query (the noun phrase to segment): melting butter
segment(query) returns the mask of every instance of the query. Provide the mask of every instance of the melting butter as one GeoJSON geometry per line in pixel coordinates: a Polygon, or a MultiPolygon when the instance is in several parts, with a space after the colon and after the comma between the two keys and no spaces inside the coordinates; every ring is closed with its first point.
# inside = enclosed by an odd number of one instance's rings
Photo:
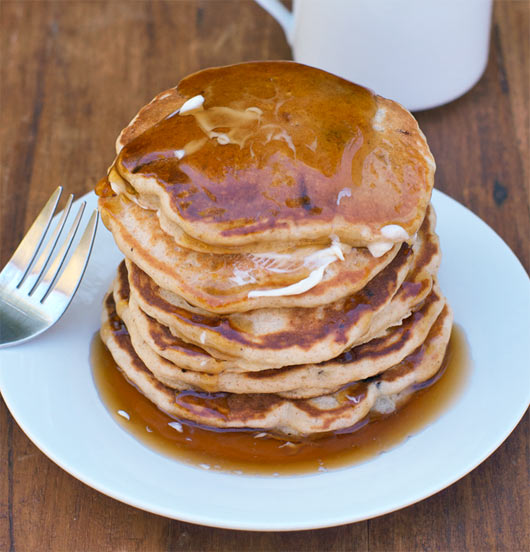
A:
{"type": "MultiPolygon", "coordinates": [[[[202,95],[197,95],[187,100],[180,109],[168,116],[168,118],[176,114],[183,115],[188,114],[194,117],[198,125],[208,138],[216,140],[221,145],[236,144],[243,148],[245,143],[255,132],[257,124],[264,111],[257,107],[250,107],[243,110],[239,110],[228,107],[216,106],[205,109],[203,104],[205,100],[202,95]],[[223,128],[229,128],[228,132],[219,132],[214,129],[223,128]]],[[[185,154],[189,154],[188,146],[184,146],[185,154]]],[[[201,147],[205,142],[201,142],[201,147]]],[[[178,149],[176,153],[182,151],[178,149]]],[[[177,158],[181,159],[183,155],[177,158]]]]}
{"type": "Polygon", "coordinates": [[[340,203],[343,197],[351,197],[352,195],[351,189],[347,187],[346,187],[339,192],[336,202],[337,206],[341,204],[340,203]]]}
{"type": "Polygon", "coordinates": [[[236,266],[233,270],[233,277],[230,278],[233,282],[240,286],[256,282],[255,278],[247,271],[239,269],[236,266]]]}
{"type": "Polygon", "coordinates": [[[395,242],[408,240],[410,238],[408,234],[405,229],[398,225],[394,224],[390,224],[385,226],[381,228],[381,234],[386,238],[395,242]]]}
{"type": "Polygon", "coordinates": [[[386,241],[373,242],[375,243],[368,244],[367,248],[368,248],[373,257],[378,258],[385,254],[394,246],[394,242],[386,241]]]}
{"type": "Polygon", "coordinates": [[[301,294],[311,289],[317,285],[322,281],[326,268],[335,261],[340,260],[344,261],[344,255],[337,237],[333,237],[331,246],[313,253],[304,259],[304,265],[309,266],[316,266],[308,276],[300,281],[285,287],[267,290],[256,290],[249,292],[248,298],[259,297],[284,296],[297,295],[301,294]]]}
{"type": "Polygon", "coordinates": [[[228,107],[220,106],[216,106],[205,109],[202,105],[196,102],[191,106],[195,108],[190,113],[195,119],[198,125],[208,138],[217,140],[220,145],[235,144],[243,147],[248,139],[255,134],[256,127],[262,114],[261,109],[252,107],[244,110],[238,110],[228,107]],[[214,129],[226,128],[230,129],[225,132],[219,132],[214,129]]]}
{"type": "Polygon", "coordinates": [[[394,224],[383,226],[380,231],[385,240],[372,243],[367,246],[371,254],[376,258],[380,257],[390,250],[395,244],[409,240],[410,237],[403,227],[394,224]]]}
{"type": "Polygon", "coordinates": [[[386,127],[382,124],[386,116],[386,108],[384,107],[379,107],[376,112],[373,118],[372,123],[372,128],[377,131],[380,132],[384,131],[386,127]]]}
{"type": "Polygon", "coordinates": [[[122,189],[114,182],[109,179],[110,186],[113,191],[116,195],[118,195],[122,193],[122,189]]]}
{"type": "MultiPolygon", "coordinates": [[[[249,139],[255,139],[260,123],[263,112],[259,107],[249,107],[243,110],[224,106],[215,106],[204,108],[205,98],[200,94],[187,100],[180,108],[165,118],[169,118],[175,115],[190,115],[194,117],[196,122],[199,127],[209,139],[216,140],[219,145],[235,144],[243,148],[249,139]],[[224,133],[218,130],[223,129],[224,133]]],[[[290,135],[280,125],[270,124],[262,126],[261,130],[271,127],[265,143],[271,140],[283,140],[296,156],[296,149],[290,135]]],[[[190,153],[188,144],[181,150],[175,150],[174,154],[179,160],[190,153]]],[[[250,154],[254,156],[253,149],[250,154]]],[[[200,145],[204,145],[204,140],[200,145]]]]}
{"type": "Polygon", "coordinates": [[[200,94],[189,99],[183,104],[179,110],[179,114],[182,115],[187,112],[195,110],[202,108],[204,101],[204,97],[200,94]]]}
{"type": "Polygon", "coordinates": [[[312,271],[308,277],[296,283],[286,287],[268,290],[249,291],[248,298],[259,297],[284,296],[297,295],[306,292],[320,283],[323,277],[325,268],[328,266],[323,264],[323,266],[312,271]]]}

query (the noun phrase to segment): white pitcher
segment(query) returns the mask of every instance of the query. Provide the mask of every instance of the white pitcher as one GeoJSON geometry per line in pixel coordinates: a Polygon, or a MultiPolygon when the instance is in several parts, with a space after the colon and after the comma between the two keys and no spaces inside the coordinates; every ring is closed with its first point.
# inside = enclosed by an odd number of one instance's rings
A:
{"type": "Polygon", "coordinates": [[[464,94],[479,80],[487,64],[492,6],[492,0],[295,0],[292,14],[277,0],[255,0],[280,23],[293,50],[295,61],[321,68],[372,89],[379,94],[399,102],[411,110],[420,110],[442,105],[464,94]]]}

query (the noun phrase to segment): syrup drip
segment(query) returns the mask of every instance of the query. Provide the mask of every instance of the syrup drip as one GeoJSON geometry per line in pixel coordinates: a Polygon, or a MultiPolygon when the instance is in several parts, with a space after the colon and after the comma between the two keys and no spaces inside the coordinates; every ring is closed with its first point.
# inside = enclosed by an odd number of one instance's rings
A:
{"type": "Polygon", "coordinates": [[[161,411],[124,378],[98,335],[94,337],[91,347],[91,357],[94,380],[102,400],[117,423],[148,447],[177,460],[195,465],[203,469],[220,470],[239,474],[282,475],[316,472],[348,466],[367,460],[400,444],[438,418],[451,405],[465,385],[470,369],[470,355],[463,331],[454,326],[445,360],[439,372],[416,392],[408,403],[392,414],[364,420],[348,432],[334,432],[318,439],[307,439],[299,443],[290,443],[259,431],[230,431],[207,428],[177,420],[161,411]]]}

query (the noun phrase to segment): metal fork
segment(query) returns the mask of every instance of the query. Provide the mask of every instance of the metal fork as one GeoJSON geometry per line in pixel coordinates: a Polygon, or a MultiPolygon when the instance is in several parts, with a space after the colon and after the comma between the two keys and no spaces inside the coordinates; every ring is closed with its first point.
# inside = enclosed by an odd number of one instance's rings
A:
{"type": "Polygon", "coordinates": [[[98,211],[94,211],[77,246],[65,265],[66,260],[75,238],[87,202],[82,202],[66,237],[59,249],[58,254],[54,255],[71,209],[73,198],[71,194],[57,224],[45,246],[43,246],[47,234],[63,188],[59,186],[51,196],[9,261],[0,273],[0,348],[20,343],[40,334],[57,322],[67,308],[77,290],[86,268],[91,252],[96,232],[98,220],[98,211]]]}

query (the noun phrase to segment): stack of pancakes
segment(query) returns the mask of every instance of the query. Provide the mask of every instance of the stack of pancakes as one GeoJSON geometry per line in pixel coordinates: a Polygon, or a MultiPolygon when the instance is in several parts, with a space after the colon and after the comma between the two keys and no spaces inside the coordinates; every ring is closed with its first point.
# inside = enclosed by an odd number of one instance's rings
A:
{"type": "Polygon", "coordinates": [[[160,408],[178,419],[217,428],[250,428],[286,436],[315,435],[352,428],[375,413],[390,413],[439,372],[444,358],[452,326],[452,314],[436,282],[440,254],[431,195],[435,165],[425,139],[413,117],[402,106],[328,73],[291,62],[256,62],[206,70],[191,75],[144,107],[117,138],[117,158],[98,188],[101,216],[125,256],[104,306],[101,335],[124,375],[160,408]]]}

